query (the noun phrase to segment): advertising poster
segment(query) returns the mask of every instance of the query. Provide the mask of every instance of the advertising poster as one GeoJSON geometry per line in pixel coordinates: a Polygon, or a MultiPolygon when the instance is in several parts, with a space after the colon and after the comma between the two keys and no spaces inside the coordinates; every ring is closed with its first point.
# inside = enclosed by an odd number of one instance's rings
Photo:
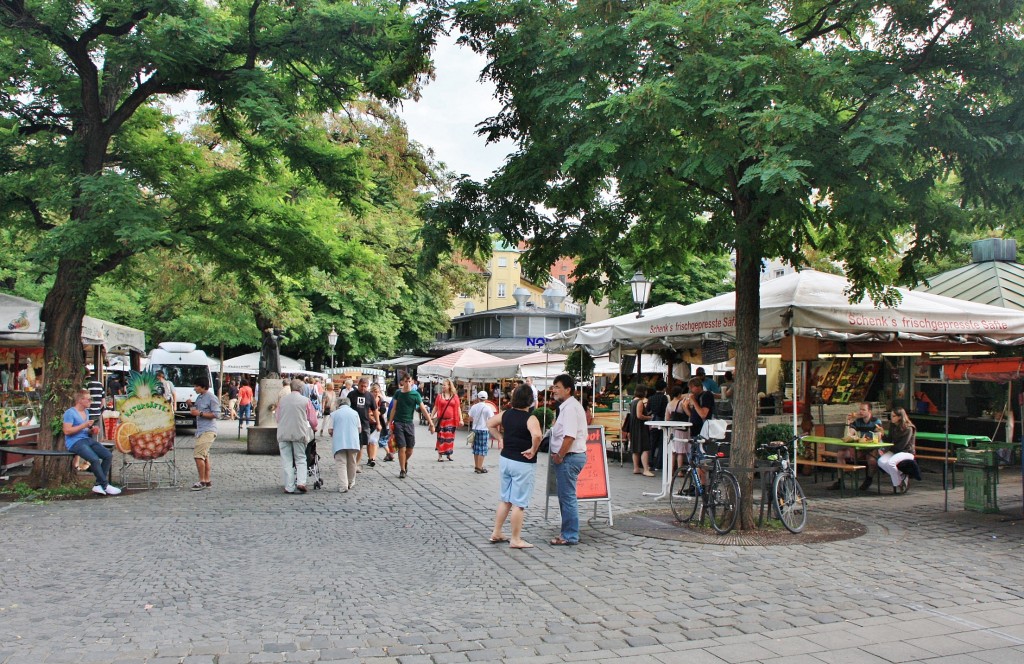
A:
{"type": "Polygon", "coordinates": [[[169,402],[159,394],[157,381],[154,374],[147,372],[136,372],[132,371],[128,383],[126,396],[117,400],[117,406],[121,416],[121,422],[117,429],[115,440],[118,450],[141,460],[150,460],[162,457],[173,448],[175,438],[174,415],[169,402]]]}

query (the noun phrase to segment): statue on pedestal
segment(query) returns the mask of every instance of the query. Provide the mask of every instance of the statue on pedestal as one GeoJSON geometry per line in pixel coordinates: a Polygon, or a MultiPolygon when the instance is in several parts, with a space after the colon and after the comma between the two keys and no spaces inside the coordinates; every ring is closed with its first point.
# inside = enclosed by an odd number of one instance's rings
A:
{"type": "Polygon", "coordinates": [[[271,328],[267,328],[264,332],[259,365],[259,378],[279,378],[281,370],[280,365],[279,342],[282,337],[281,331],[271,328]]]}

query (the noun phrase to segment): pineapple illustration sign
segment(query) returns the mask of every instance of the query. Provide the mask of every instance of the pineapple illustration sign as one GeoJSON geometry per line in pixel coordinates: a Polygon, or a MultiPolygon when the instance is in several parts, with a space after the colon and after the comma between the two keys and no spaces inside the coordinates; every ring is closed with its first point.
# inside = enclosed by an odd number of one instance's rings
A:
{"type": "Polygon", "coordinates": [[[175,438],[174,415],[167,401],[158,394],[158,382],[154,374],[147,372],[136,372],[132,371],[128,382],[126,398],[117,404],[121,414],[121,421],[115,440],[118,450],[141,460],[150,460],[162,457],[173,448],[175,438]]]}

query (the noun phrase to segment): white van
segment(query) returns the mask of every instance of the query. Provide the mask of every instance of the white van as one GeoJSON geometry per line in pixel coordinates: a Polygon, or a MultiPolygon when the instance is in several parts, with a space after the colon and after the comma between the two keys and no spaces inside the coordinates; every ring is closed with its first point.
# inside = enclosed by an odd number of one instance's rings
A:
{"type": "Polygon", "coordinates": [[[164,342],[150,351],[148,361],[148,370],[154,373],[159,370],[163,370],[165,376],[175,387],[175,426],[196,426],[196,420],[190,413],[186,402],[190,400],[194,401],[197,396],[193,386],[196,378],[205,377],[212,389],[213,381],[208,358],[205,352],[197,349],[195,344],[182,342],[164,342]]]}

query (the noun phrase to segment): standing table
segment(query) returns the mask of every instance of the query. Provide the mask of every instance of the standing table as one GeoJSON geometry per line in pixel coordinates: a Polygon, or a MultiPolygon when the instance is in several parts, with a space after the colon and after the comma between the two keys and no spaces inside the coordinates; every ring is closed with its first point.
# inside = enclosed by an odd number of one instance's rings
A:
{"type": "Polygon", "coordinates": [[[644,423],[650,427],[656,427],[663,430],[662,443],[663,448],[662,463],[662,485],[661,492],[644,492],[643,496],[652,496],[656,500],[667,497],[669,494],[673,477],[673,465],[674,461],[671,444],[676,430],[685,430],[691,427],[690,422],[670,421],[657,421],[649,420],[644,423]]]}

